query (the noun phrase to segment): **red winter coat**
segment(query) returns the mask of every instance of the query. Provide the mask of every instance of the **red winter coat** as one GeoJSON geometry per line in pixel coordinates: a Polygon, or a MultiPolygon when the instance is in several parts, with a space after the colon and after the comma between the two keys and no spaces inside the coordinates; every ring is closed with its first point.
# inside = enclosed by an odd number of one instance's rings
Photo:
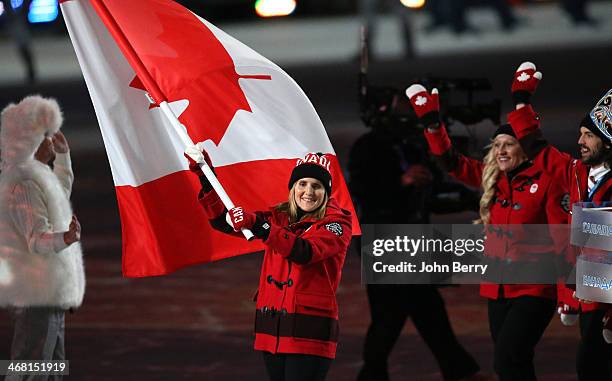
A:
{"type": "MultiPolygon", "coordinates": [[[[490,210],[490,225],[514,225],[513,229],[522,224],[566,224],[568,215],[562,199],[567,198],[566,191],[537,165],[530,165],[514,175],[510,182],[505,174],[500,174],[496,184],[495,201],[490,210]]],[[[525,253],[533,254],[534,258],[539,254],[549,255],[557,253],[561,245],[549,236],[542,237],[537,245],[534,245],[534,238],[527,229],[522,232],[513,230],[513,237],[500,237],[488,233],[484,248],[488,256],[492,255],[502,261],[529,260],[525,253]]],[[[451,175],[468,185],[474,187],[481,187],[483,169],[484,165],[480,162],[457,153],[452,147],[445,128],[441,128],[433,132],[426,130],[425,135],[432,153],[440,158],[451,175]]],[[[556,286],[543,284],[505,284],[481,283],[480,295],[490,299],[496,299],[500,297],[513,298],[526,295],[556,299],[556,286]]]]}
{"type": "MultiPolygon", "coordinates": [[[[256,212],[256,214],[269,222],[271,226],[269,236],[264,242],[266,246],[263,261],[257,295],[255,326],[255,349],[274,353],[289,353],[315,355],[330,358],[335,358],[339,328],[336,295],[347,250],[352,236],[351,226],[351,213],[339,207],[334,198],[328,200],[325,216],[320,220],[308,219],[292,224],[288,223],[288,215],[273,208],[265,212],[256,212]]],[[[224,222],[225,209],[215,192],[210,192],[201,198],[201,203],[210,219],[224,222]]],[[[219,228],[219,224],[211,222],[214,228],[219,228]]]]}
{"type": "MultiPolygon", "coordinates": [[[[524,150],[528,157],[533,158],[548,173],[570,190],[570,206],[577,202],[588,201],[598,202],[605,201],[612,201],[612,172],[608,173],[607,180],[603,181],[592,196],[588,196],[588,175],[591,168],[568,154],[560,152],[546,141],[541,133],[539,117],[530,105],[509,113],[508,119],[524,150]]],[[[603,307],[596,303],[588,304],[581,303],[572,297],[574,291],[560,286],[559,300],[577,309],[579,308],[583,311],[591,311],[603,307]]],[[[569,220],[571,224],[571,215],[569,220]]]]}

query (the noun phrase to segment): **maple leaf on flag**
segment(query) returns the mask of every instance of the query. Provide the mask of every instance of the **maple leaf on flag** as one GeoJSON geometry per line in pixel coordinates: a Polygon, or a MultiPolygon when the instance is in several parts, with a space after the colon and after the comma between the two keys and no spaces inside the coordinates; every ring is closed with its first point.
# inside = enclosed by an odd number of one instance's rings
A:
{"type": "MultiPolygon", "coordinates": [[[[163,275],[183,267],[261,250],[262,242],[223,235],[212,228],[197,199],[201,185],[188,169],[188,163],[183,155],[186,139],[178,124],[185,128],[190,142],[202,142],[229,197],[250,210],[264,210],[287,199],[287,179],[295,165],[295,160],[308,152],[325,152],[334,160],[331,169],[335,184],[332,196],[347,210],[354,210],[332,146],[324,127],[313,106],[297,83],[278,66],[220,29],[171,0],[60,0],[62,11],[95,108],[113,176],[122,225],[123,275],[130,277],[163,275]]],[[[359,224],[353,219],[353,234],[359,234],[359,224]]]]}
{"type": "MultiPolygon", "coordinates": [[[[190,102],[186,99],[180,99],[182,100],[173,101],[169,102],[169,106],[177,117],[178,119],[187,108],[190,102]]],[[[129,87],[131,87],[139,90],[144,91],[147,96],[147,99],[149,99],[149,95],[141,80],[136,75],[133,80],[129,83],[129,87]]],[[[155,109],[159,109],[159,105],[155,104],[152,100],[149,100],[150,104],[149,105],[149,110],[155,109]]]]}
{"type": "Polygon", "coordinates": [[[156,68],[149,72],[169,102],[185,99],[189,102],[189,106],[178,119],[186,127],[189,137],[195,142],[209,140],[218,145],[238,111],[253,112],[239,83],[240,79],[255,80],[271,80],[271,75],[258,74],[243,75],[237,73],[233,59],[221,42],[209,28],[203,27],[204,20],[196,15],[185,16],[184,8],[177,3],[158,0],[150,2],[148,7],[143,0],[126,2],[122,1],[104,1],[105,5],[121,27],[122,32],[130,39],[131,45],[145,66],[156,68]],[[142,25],[147,25],[148,33],[142,33],[142,25]]]}

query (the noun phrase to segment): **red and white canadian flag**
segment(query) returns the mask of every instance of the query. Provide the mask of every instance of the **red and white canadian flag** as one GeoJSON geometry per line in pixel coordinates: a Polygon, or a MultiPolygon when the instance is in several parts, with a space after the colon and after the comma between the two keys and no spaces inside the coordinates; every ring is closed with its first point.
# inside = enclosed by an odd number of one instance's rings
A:
{"type": "MultiPolygon", "coordinates": [[[[207,262],[263,249],[261,242],[226,236],[212,230],[197,201],[199,182],[190,172],[183,154],[186,145],[159,107],[160,101],[167,102],[193,142],[204,142],[220,181],[233,202],[250,210],[261,210],[286,200],[289,175],[297,159],[309,152],[335,153],[316,111],[299,86],[278,66],[172,0],[63,0],[61,4],[62,12],[94,105],[113,175],[122,223],[123,247],[123,275],[130,277],[162,275],[188,265],[207,262]],[[154,99],[152,104],[147,99],[146,92],[154,99]]],[[[332,165],[334,196],[345,209],[354,210],[337,159],[332,165]]],[[[354,220],[353,232],[359,232],[358,222],[354,220]]]]}

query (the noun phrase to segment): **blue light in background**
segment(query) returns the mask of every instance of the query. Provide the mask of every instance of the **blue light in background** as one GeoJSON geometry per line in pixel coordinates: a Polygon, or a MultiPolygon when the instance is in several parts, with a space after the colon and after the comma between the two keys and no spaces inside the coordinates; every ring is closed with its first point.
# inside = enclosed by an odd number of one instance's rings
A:
{"type": "MultiPolygon", "coordinates": [[[[24,0],[11,0],[10,3],[12,9],[16,9],[20,8],[23,4],[24,0]]],[[[4,7],[4,3],[0,2],[0,16],[1,16],[7,11],[4,7]]]]}
{"type": "Polygon", "coordinates": [[[41,23],[54,21],[57,17],[59,12],[57,0],[33,0],[30,6],[28,15],[28,19],[30,23],[41,23]]]}

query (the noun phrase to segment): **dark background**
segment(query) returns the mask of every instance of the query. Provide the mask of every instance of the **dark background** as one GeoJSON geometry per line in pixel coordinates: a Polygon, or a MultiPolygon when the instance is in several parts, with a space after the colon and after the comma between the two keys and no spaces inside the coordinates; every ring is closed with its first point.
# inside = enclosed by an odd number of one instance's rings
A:
{"type": "MultiPolygon", "coordinates": [[[[257,285],[260,254],[250,255],[185,269],[164,277],[141,279],[121,278],[121,232],[112,179],[89,96],[83,80],[77,74],[63,78],[41,78],[36,84],[22,84],[18,78],[0,83],[0,106],[32,93],[56,97],[63,107],[66,121],[64,129],[71,143],[76,180],[73,193],[74,209],[83,226],[83,241],[86,255],[87,289],[84,305],[66,320],[67,355],[73,380],[266,380],[260,354],[252,350],[252,331],[254,306],[250,298],[257,285]]],[[[612,33],[606,43],[587,44],[575,43],[553,47],[530,45],[528,40],[518,48],[446,53],[418,56],[409,60],[401,57],[381,58],[371,63],[370,82],[404,88],[415,79],[431,74],[448,77],[484,77],[491,80],[492,91],[479,95],[484,99],[501,98],[504,114],[511,108],[509,88],[514,69],[524,60],[534,61],[545,77],[533,103],[542,116],[544,133],[559,147],[572,152],[576,149],[577,123],[612,84],[612,33]]],[[[335,62],[316,62],[317,50],[310,52],[314,60],[288,64],[279,63],[302,87],[319,113],[343,165],[351,145],[366,129],[358,118],[357,85],[357,59],[338,58],[335,62]]],[[[353,249],[348,256],[338,297],[341,311],[341,336],[337,357],[328,380],[353,380],[360,366],[362,341],[369,321],[367,301],[360,280],[359,259],[353,249]]],[[[356,4],[350,1],[302,1],[294,16],[277,20],[260,20],[253,16],[252,2],[240,0],[212,2],[181,1],[219,25],[244,25],[258,34],[279,23],[306,22],[331,17],[353,23],[356,18],[356,4]]],[[[488,332],[485,303],[475,286],[443,288],[452,323],[463,344],[490,373],[492,366],[492,347],[488,332]]],[[[573,368],[577,329],[561,327],[556,316],[537,349],[536,368],[542,380],[575,380],[573,368]]],[[[433,359],[411,324],[407,325],[390,361],[393,380],[441,380],[440,374],[433,359]]],[[[8,358],[12,331],[8,315],[0,311],[0,358],[8,358]]],[[[33,28],[33,41],[43,38],[66,39],[61,22],[33,28]]],[[[558,33],[584,33],[599,37],[610,32],[609,13],[601,16],[599,27],[570,29],[558,33]]],[[[438,220],[468,223],[474,214],[465,213],[434,217],[438,220]]],[[[494,127],[489,122],[473,128],[482,145],[494,127]]],[[[6,35],[0,42],[0,54],[7,54],[13,47],[6,35]]],[[[45,65],[45,57],[38,57],[39,69],[45,65]]],[[[538,33],[537,25],[526,25],[538,33]]],[[[258,51],[266,46],[250,46],[258,51]]],[[[542,6],[555,7],[554,1],[542,6]]],[[[552,26],[560,20],[549,20],[552,26]]]]}

